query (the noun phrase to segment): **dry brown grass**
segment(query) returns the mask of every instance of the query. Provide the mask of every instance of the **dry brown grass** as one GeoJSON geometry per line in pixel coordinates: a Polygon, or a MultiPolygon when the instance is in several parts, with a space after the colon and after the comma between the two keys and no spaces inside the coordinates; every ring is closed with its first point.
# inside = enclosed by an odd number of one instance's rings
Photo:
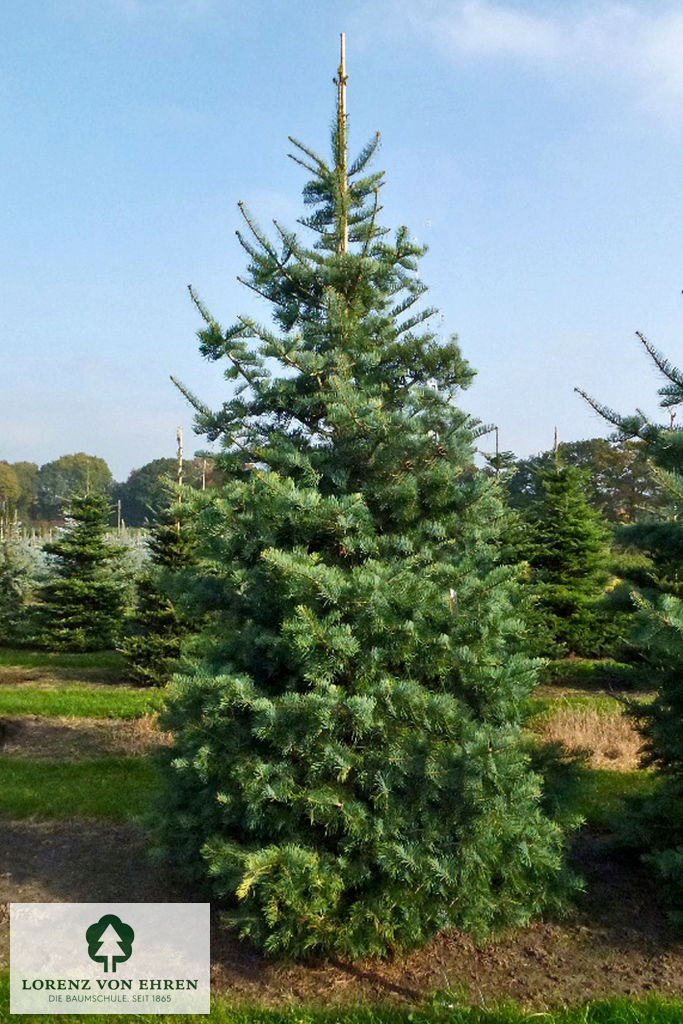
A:
{"type": "Polygon", "coordinates": [[[642,740],[630,719],[620,712],[612,714],[599,714],[592,710],[563,708],[545,717],[540,725],[539,731],[544,739],[561,742],[569,749],[581,748],[590,751],[589,766],[595,768],[622,770],[638,769],[642,740]]]}
{"type": "Polygon", "coordinates": [[[113,755],[133,756],[146,755],[161,745],[169,742],[169,735],[158,731],[155,714],[132,720],[99,719],[89,718],[45,718],[30,716],[2,719],[4,726],[0,750],[1,754],[7,754],[52,760],[113,755]]]}

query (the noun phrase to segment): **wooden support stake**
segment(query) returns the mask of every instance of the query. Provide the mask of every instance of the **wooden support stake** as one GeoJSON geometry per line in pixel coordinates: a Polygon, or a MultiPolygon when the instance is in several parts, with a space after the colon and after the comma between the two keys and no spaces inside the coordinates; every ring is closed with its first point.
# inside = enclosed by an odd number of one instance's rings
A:
{"type": "MultiPolygon", "coordinates": [[[[178,426],[177,431],[177,480],[178,490],[177,501],[180,506],[181,500],[181,495],[180,490],[182,486],[183,466],[183,439],[182,428],[178,426]]],[[[178,532],[180,531],[180,522],[177,518],[175,525],[178,532]]]]}

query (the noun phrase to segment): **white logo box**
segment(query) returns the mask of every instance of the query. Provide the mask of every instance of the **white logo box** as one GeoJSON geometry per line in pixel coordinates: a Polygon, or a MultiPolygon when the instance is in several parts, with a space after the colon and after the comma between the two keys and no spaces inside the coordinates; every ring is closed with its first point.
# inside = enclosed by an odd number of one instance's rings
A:
{"type": "Polygon", "coordinates": [[[187,1013],[208,1014],[210,1010],[210,905],[206,903],[11,903],[10,908],[10,1012],[14,1014],[69,1013],[187,1013]]]}

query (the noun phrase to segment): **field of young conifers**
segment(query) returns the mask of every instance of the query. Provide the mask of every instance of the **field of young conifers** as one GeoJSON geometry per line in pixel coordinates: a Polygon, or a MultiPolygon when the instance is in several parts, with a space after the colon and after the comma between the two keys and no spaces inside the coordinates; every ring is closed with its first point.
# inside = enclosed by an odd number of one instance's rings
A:
{"type": "MultiPolygon", "coordinates": [[[[457,405],[473,374],[454,337],[437,336],[416,270],[422,252],[405,227],[391,234],[380,224],[383,175],[370,167],[377,139],[348,161],[345,120],[339,114],[328,161],[295,141],[295,159],[307,169],[305,236],[277,224],[269,237],[242,208],[248,285],[273,306],[270,326],[242,314],[224,329],[191,290],[202,323],[200,353],[226,365],[226,402],[214,413],[179,385],[196,410],[198,431],[220,444],[220,487],[174,492],[149,526],[146,560],[135,570],[108,531],[111,508],[100,492],[70,495],[63,526],[43,548],[39,565],[8,526],[0,569],[0,613],[6,648],[0,655],[4,899],[210,899],[215,908],[215,1019],[263,1018],[268,1005],[278,1019],[325,1019],[301,1005],[374,1005],[345,1012],[347,1020],[513,1021],[549,1008],[557,1021],[674,1021],[682,1012],[683,968],[683,687],[681,683],[683,434],[663,411],[663,426],[598,408],[649,471],[651,501],[608,519],[595,497],[597,482],[566,459],[562,446],[524,472],[504,452],[477,469],[484,429],[457,405]],[[490,1009],[511,998],[522,1009],[490,1009]]],[[[661,404],[668,410],[683,402],[683,375],[642,339],[662,375],[661,404]]]]}

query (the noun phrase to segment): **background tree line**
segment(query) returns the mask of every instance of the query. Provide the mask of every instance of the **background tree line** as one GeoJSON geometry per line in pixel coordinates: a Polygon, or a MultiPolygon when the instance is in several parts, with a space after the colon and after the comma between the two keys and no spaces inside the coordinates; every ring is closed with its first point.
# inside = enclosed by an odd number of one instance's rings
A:
{"type": "MultiPolygon", "coordinates": [[[[90,493],[106,496],[112,504],[111,525],[116,524],[117,504],[121,502],[121,517],[127,526],[140,527],[155,519],[166,502],[168,481],[176,478],[177,464],[174,458],[158,458],[132,470],[126,481],[116,482],[104,458],[80,452],[65,455],[39,466],[35,463],[0,461],[0,514],[5,522],[17,519],[26,525],[62,521],[65,504],[75,495],[90,493]]],[[[631,440],[617,442],[595,438],[559,444],[558,454],[562,464],[583,470],[588,484],[587,495],[589,502],[612,524],[635,522],[660,510],[665,502],[662,488],[649,467],[642,444],[631,440]]],[[[487,457],[490,472],[504,473],[509,504],[517,510],[528,509],[542,495],[541,472],[553,465],[554,453],[550,451],[519,459],[511,451],[487,457]]],[[[183,461],[183,482],[196,489],[219,486],[222,478],[214,460],[198,456],[183,461]]]]}
{"type": "MultiPolygon", "coordinates": [[[[116,525],[119,501],[121,518],[129,527],[141,527],[156,517],[167,501],[168,481],[176,479],[177,463],[175,458],[159,458],[131,471],[125,482],[116,482],[104,458],[80,452],[65,455],[39,466],[35,463],[23,461],[12,463],[0,460],[0,516],[5,524],[17,519],[25,525],[62,522],[65,505],[75,496],[90,493],[108,498],[111,504],[110,525],[116,525]]],[[[216,486],[220,479],[213,460],[198,457],[183,461],[183,483],[195,488],[216,486]]]]}

